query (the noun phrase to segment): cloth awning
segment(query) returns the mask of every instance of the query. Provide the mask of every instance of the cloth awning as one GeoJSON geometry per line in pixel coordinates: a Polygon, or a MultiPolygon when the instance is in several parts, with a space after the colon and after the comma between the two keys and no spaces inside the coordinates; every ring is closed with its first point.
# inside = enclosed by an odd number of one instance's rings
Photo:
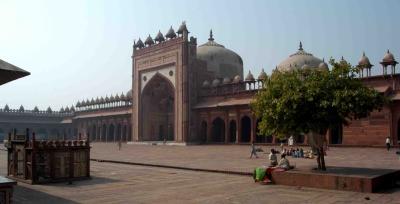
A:
{"type": "Polygon", "coordinates": [[[4,84],[8,82],[12,81],[25,76],[30,75],[30,73],[26,71],[7,62],[0,59],[0,85],[4,84]]]}

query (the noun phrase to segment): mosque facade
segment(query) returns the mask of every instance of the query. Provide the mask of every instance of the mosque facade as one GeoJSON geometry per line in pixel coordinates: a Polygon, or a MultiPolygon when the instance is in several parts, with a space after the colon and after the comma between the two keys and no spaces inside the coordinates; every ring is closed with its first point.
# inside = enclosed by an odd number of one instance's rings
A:
{"type": "MultiPolygon", "coordinates": [[[[8,106],[0,110],[0,135],[4,135],[13,129],[31,128],[44,138],[87,137],[92,141],[114,142],[120,140],[137,143],[163,142],[181,144],[244,144],[248,143],[275,144],[283,142],[273,135],[258,135],[257,125],[259,121],[251,111],[250,105],[255,95],[263,86],[263,80],[267,76],[263,69],[256,78],[251,72],[243,74],[243,60],[237,53],[216,42],[211,30],[208,41],[198,46],[196,37],[190,37],[186,24],[182,23],[176,32],[171,27],[165,35],[160,32],[153,38],[149,35],[143,42],[140,38],[134,42],[132,56],[132,89],[125,94],[119,94],[109,97],[80,101],[74,106],[58,111],[20,110],[11,110],[8,106]],[[10,123],[9,117],[14,118],[10,123]]],[[[331,145],[353,146],[383,146],[388,135],[394,145],[400,140],[400,76],[395,69],[397,62],[392,54],[388,50],[380,63],[382,67],[382,74],[371,76],[371,70],[373,66],[364,52],[358,63],[360,70],[359,76],[364,84],[389,97],[392,102],[380,111],[375,111],[367,118],[354,121],[348,126],[339,126],[328,131],[326,137],[331,145]]],[[[286,71],[294,69],[330,69],[325,61],[305,51],[301,42],[298,50],[275,67],[280,71],[286,71]]],[[[307,138],[301,135],[294,138],[298,144],[307,144],[307,138]]]]}

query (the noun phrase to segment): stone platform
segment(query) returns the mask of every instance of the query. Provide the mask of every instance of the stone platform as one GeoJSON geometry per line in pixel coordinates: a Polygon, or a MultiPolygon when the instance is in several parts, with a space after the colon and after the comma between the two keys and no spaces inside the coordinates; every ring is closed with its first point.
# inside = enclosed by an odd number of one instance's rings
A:
{"type": "Polygon", "coordinates": [[[400,181],[400,170],[386,169],[358,168],[354,167],[327,167],[327,171],[324,172],[306,169],[295,169],[283,172],[272,172],[272,179],[275,184],[282,185],[295,186],[319,188],[334,190],[340,190],[370,193],[377,192],[396,186],[396,181],[400,181]]]}

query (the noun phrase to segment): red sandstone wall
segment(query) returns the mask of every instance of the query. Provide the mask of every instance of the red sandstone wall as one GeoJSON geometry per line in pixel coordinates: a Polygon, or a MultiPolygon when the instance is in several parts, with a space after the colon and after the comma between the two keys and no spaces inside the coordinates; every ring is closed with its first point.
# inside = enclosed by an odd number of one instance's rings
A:
{"type": "Polygon", "coordinates": [[[343,140],[342,144],[347,145],[369,145],[376,146],[374,145],[384,146],[386,137],[391,135],[391,126],[390,128],[391,120],[390,109],[386,107],[380,112],[374,111],[369,117],[361,120],[352,121],[350,125],[343,128],[343,140]]]}

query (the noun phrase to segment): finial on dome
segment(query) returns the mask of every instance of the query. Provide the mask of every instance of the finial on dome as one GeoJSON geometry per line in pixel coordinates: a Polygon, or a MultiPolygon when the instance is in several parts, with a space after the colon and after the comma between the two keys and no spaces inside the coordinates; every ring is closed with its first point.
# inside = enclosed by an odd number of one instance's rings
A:
{"type": "Polygon", "coordinates": [[[210,41],[214,41],[212,30],[211,28],[210,32],[210,36],[208,40],[210,41]]]}
{"type": "Polygon", "coordinates": [[[365,58],[365,51],[363,51],[363,55],[365,58]]]}
{"type": "Polygon", "coordinates": [[[303,50],[302,42],[300,41],[299,45],[299,49],[300,51],[303,50]]]}

